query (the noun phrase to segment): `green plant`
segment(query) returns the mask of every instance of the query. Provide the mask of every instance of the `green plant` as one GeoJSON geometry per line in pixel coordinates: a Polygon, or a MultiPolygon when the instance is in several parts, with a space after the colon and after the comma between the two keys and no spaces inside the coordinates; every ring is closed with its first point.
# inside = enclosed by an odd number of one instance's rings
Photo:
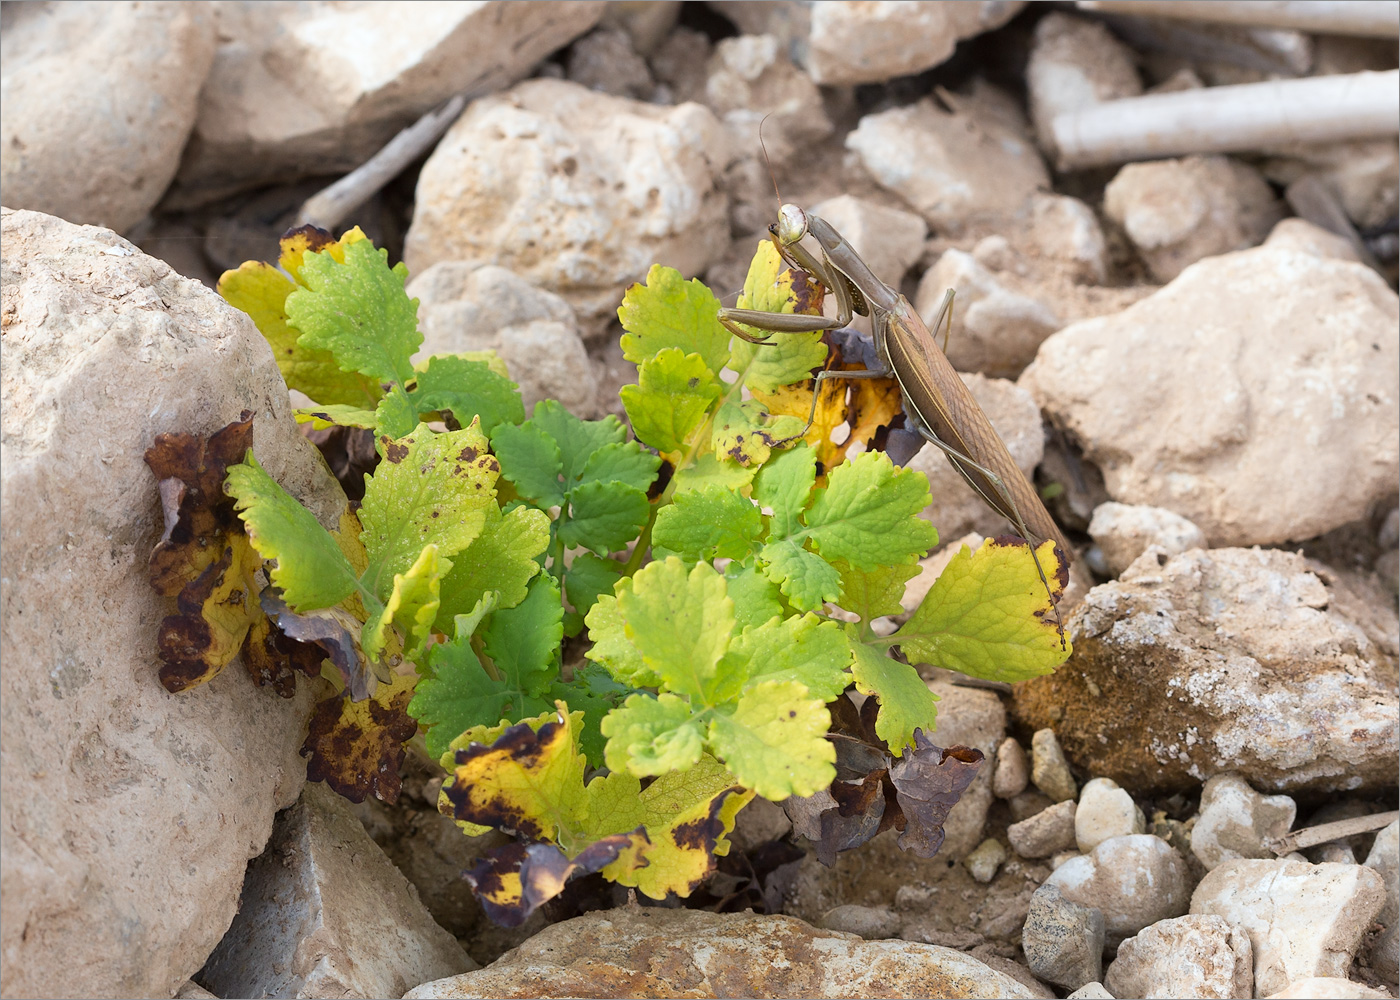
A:
{"type": "MultiPolygon", "coordinates": [[[[484,860],[470,876],[493,918],[518,923],[578,872],[596,871],[654,897],[691,892],[726,850],[735,815],[756,794],[775,800],[832,792],[821,848],[825,856],[895,824],[912,850],[936,852],[944,816],[975,773],[981,754],[934,747],[935,698],[905,657],[1000,681],[1048,673],[1068,655],[1027,545],[1003,538],[957,555],[905,623],[891,635],[875,631],[875,620],[900,613],[905,585],[938,536],[918,515],[929,500],[927,480],[871,449],[846,457],[898,411],[898,391],[871,382],[824,396],[808,439],[792,443],[811,407],[811,372],[828,359],[820,334],[793,335],[761,348],[729,336],[710,290],[660,266],[627,292],[619,312],[624,353],[640,374],[621,394],[635,439],[617,419],[583,420],[544,400],[527,421],[517,390],[494,355],[435,356],[416,368],[410,360],[423,341],[398,267],[353,229],[338,241],[309,228],[284,237],[280,269],[254,261],[222,277],[220,294],[250,314],[268,339],[289,384],[317,401],[297,419],[372,431],[380,458],[359,507],[330,532],[268,475],[249,451],[251,417],[209,437],[164,436],[150,452],[171,526],[152,560],[153,581],[178,604],[161,628],[162,680],[174,691],[208,680],[243,647],[254,675],[289,695],[297,673],[322,674],[338,689],[317,708],[304,749],[309,773],[352,798],[395,796],[405,745],[425,729],[425,750],[448,771],[441,803],[470,832],[505,828],[518,842],[484,860]],[[563,638],[587,632],[586,663],[563,663],[563,638]],[[834,445],[830,429],[846,420],[852,436],[834,445]]],[[[821,290],[761,243],[739,304],[768,311],[820,311],[821,290]]],[[[1053,545],[1039,551],[1059,588],[1053,545]]]]}

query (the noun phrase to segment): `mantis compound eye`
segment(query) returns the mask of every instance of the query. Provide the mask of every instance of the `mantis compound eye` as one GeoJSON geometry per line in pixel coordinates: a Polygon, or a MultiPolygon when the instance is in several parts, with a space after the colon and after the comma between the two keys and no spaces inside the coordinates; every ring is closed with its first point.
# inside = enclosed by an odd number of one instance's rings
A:
{"type": "Polygon", "coordinates": [[[783,245],[790,245],[798,242],[807,234],[808,228],[807,217],[801,208],[792,204],[785,204],[780,207],[776,226],[769,228],[783,245]]]}

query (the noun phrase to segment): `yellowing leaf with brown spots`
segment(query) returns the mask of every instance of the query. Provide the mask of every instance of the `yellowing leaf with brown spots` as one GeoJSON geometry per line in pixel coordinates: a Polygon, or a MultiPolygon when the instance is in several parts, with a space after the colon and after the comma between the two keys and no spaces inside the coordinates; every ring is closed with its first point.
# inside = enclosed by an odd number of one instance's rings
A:
{"type": "Polygon", "coordinates": [[[307,780],[322,781],[352,802],[362,802],[371,793],[388,804],[396,801],[401,787],[400,769],[405,755],[404,744],[416,734],[418,724],[406,713],[417,675],[411,672],[395,675],[390,683],[380,683],[372,696],[361,701],[352,701],[346,692],[332,696],[319,704],[311,720],[309,732],[300,753],[308,759],[307,780]]]}

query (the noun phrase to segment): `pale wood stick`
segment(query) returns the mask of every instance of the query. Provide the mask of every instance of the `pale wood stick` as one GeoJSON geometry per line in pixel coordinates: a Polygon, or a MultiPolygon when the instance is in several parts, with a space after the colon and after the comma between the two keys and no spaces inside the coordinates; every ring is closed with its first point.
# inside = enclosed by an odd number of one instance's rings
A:
{"type": "Polygon", "coordinates": [[[1342,820],[1294,831],[1268,842],[1267,846],[1276,856],[1283,856],[1298,850],[1356,835],[1382,829],[1400,818],[1400,810],[1342,820]]]}
{"type": "Polygon", "coordinates": [[[1202,153],[1229,152],[1281,146],[1296,143],[1311,144],[1393,136],[1400,132],[1400,69],[1197,89],[1113,101],[1055,116],[1051,127],[1061,169],[1202,153]]]}
{"type": "Polygon", "coordinates": [[[362,165],[307,200],[298,212],[297,225],[311,224],[328,231],[336,226],[377,192],[434,143],[460,115],[471,96],[459,94],[402,130],[379,151],[362,165]]]}
{"type": "Polygon", "coordinates": [[[1077,7],[1086,10],[1130,14],[1147,17],[1182,19],[1263,27],[1289,28],[1315,33],[1392,37],[1400,36],[1400,3],[1395,0],[1079,0],[1077,7]]]}

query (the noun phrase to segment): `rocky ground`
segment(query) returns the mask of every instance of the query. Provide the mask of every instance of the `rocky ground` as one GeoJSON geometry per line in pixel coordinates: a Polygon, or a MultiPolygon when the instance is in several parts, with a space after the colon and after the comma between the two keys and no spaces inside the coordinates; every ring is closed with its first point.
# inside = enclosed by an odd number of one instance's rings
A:
{"type": "MultiPolygon", "coordinates": [[[[3,200],[3,464],[0,992],[7,996],[618,996],[1395,997],[1400,969],[1396,767],[1400,718],[1396,134],[1194,148],[1170,158],[1122,157],[1071,169],[1064,124],[1111,101],[1215,87],[1395,71],[1397,29],[1315,24],[1207,24],[1057,3],[439,3],[227,3],[5,4],[0,189],[3,200]],[[979,747],[988,761],[949,819],[942,853],[925,861],[897,849],[893,830],[823,866],[782,808],[759,800],[740,814],[733,853],[695,899],[656,906],[589,878],[513,931],[489,924],[459,874],[491,841],[466,838],[435,808],[442,772],[413,758],[398,802],[351,805],[305,777],[299,750],[313,697],[271,698],[230,669],[190,698],[157,685],[151,647],[165,604],[146,585],[145,560],[162,527],[143,453],[158,432],[217,427],[253,408],[262,464],[329,524],[344,500],[313,446],[296,430],[285,385],[260,334],[205,286],[246,259],[273,259],[281,231],[306,218],[363,230],[409,267],[427,354],[495,348],[532,402],[555,397],[582,417],[621,412],[616,390],[636,377],[617,346],[616,308],[626,287],[661,262],[733,295],[777,205],[781,198],[816,210],[926,316],[957,289],[949,356],[1080,550],[1063,610],[1076,651],[1056,674],[1017,685],[970,686],[932,666],[941,743],[979,747]],[[335,219],[308,200],[456,93],[471,99],[442,135],[335,219]]],[[[947,542],[909,587],[911,608],[961,541],[1006,530],[928,448],[911,463],[928,474],[935,499],[926,514],[947,542]]]]}

